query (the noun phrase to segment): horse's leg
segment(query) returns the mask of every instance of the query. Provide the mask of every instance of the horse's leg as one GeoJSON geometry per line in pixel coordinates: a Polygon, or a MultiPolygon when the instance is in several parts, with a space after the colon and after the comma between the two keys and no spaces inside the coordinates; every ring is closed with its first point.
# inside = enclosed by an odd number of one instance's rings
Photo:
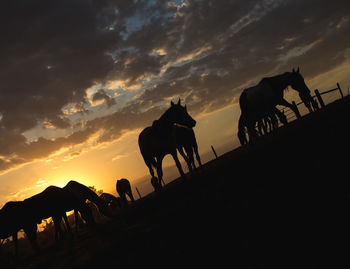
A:
{"type": "Polygon", "coordinates": [[[196,168],[194,160],[193,153],[192,145],[187,145],[185,148],[185,150],[186,152],[191,165],[192,165],[193,169],[197,169],[196,168]]]}
{"type": "Polygon", "coordinates": [[[157,171],[158,179],[160,186],[162,186],[162,182],[164,186],[165,184],[163,180],[163,179],[162,162],[164,157],[162,154],[161,156],[157,156],[157,161],[156,165],[157,171]]]}
{"type": "Polygon", "coordinates": [[[78,234],[79,219],[79,214],[77,209],[74,209],[75,221],[75,226],[76,234],[78,234]]]}
{"type": "Polygon", "coordinates": [[[152,177],[154,177],[154,173],[152,165],[150,165],[152,164],[148,165],[149,171],[152,177]]]}
{"type": "Polygon", "coordinates": [[[192,175],[192,167],[190,161],[187,154],[187,157],[183,150],[183,147],[182,146],[177,148],[180,154],[184,159],[185,160],[189,170],[192,175]]]}
{"type": "Polygon", "coordinates": [[[32,247],[35,251],[38,251],[39,249],[37,242],[37,226],[36,224],[32,224],[27,226],[23,229],[26,234],[29,241],[32,247]]]}
{"type": "Polygon", "coordinates": [[[134,198],[131,190],[130,189],[127,193],[131,201],[134,202],[134,198]]]}
{"type": "Polygon", "coordinates": [[[277,114],[271,113],[270,118],[270,125],[271,123],[270,131],[273,131],[277,129],[278,127],[278,121],[276,115],[277,114]]]}
{"type": "Polygon", "coordinates": [[[179,161],[176,150],[173,152],[171,152],[171,154],[174,160],[179,171],[182,178],[185,179],[185,175],[182,169],[181,163],[179,161]]]}
{"type": "Polygon", "coordinates": [[[52,218],[54,223],[55,229],[55,241],[58,242],[59,236],[60,234],[62,238],[62,233],[60,225],[61,223],[62,217],[60,216],[53,216],[52,218]]]}
{"type": "Polygon", "coordinates": [[[17,230],[16,232],[12,234],[12,238],[14,243],[15,251],[15,256],[17,259],[18,255],[18,237],[17,230]]]}
{"type": "Polygon", "coordinates": [[[259,136],[263,136],[263,128],[264,130],[263,126],[263,122],[261,118],[259,121],[258,119],[257,126],[259,136]]]}
{"type": "Polygon", "coordinates": [[[196,158],[200,167],[202,167],[202,165],[200,157],[198,151],[198,147],[196,143],[193,147],[194,152],[196,156],[196,158]]]}
{"type": "Polygon", "coordinates": [[[290,108],[297,116],[299,112],[296,110],[294,106],[284,99],[282,98],[279,103],[281,105],[285,106],[289,108],[290,108]]]}
{"type": "Polygon", "coordinates": [[[247,121],[247,126],[246,124],[248,132],[249,139],[248,143],[249,142],[251,145],[257,136],[257,134],[255,128],[255,122],[253,121],[247,121]]]}
{"type": "Polygon", "coordinates": [[[64,222],[65,222],[68,233],[72,235],[72,231],[66,214],[65,212],[63,215],[64,222]]]}
{"type": "Polygon", "coordinates": [[[282,124],[286,125],[288,123],[285,114],[275,107],[274,106],[273,112],[276,116],[277,114],[277,116],[282,124]]]}

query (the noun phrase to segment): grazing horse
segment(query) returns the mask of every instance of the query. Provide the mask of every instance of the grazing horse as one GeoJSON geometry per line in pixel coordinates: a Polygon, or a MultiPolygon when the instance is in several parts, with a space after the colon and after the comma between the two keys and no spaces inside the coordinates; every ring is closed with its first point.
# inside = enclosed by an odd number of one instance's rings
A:
{"type": "Polygon", "coordinates": [[[141,153],[146,164],[153,179],[155,178],[153,168],[154,166],[157,170],[159,185],[161,186],[163,176],[162,165],[163,158],[168,154],[171,154],[182,177],[182,178],[186,178],[177,156],[176,143],[174,136],[173,127],[175,123],[183,125],[191,128],[195,126],[196,122],[188,113],[186,106],[182,106],[180,99],[176,105],[171,100],[171,105],[159,119],[153,122],[152,126],[147,127],[140,133],[138,141],[141,153]]]}
{"type": "Polygon", "coordinates": [[[91,210],[87,204],[68,192],[61,188],[53,186],[50,186],[42,192],[23,201],[6,203],[0,211],[0,237],[5,238],[12,235],[14,241],[16,257],[18,253],[17,232],[21,229],[23,229],[27,236],[34,250],[38,249],[36,238],[37,224],[41,223],[42,219],[52,217],[55,227],[55,238],[58,239],[58,234],[61,234],[61,230],[60,225],[62,217],[64,218],[68,229],[70,229],[66,215],[66,211],[79,210],[83,217],[87,222],[89,224],[94,222],[92,217],[91,210]]]}
{"type": "Polygon", "coordinates": [[[202,167],[202,165],[200,157],[198,151],[198,147],[194,131],[193,129],[183,125],[178,124],[174,124],[173,130],[175,135],[176,147],[186,162],[190,172],[192,172],[192,169],[196,169],[195,163],[194,160],[193,153],[195,153],[197,161],[200,167],[202,167]],[[186,155],[184,152],[185,149],[186,155]]]}
{"type": "MultiPolygon", "coordinates": [[[[284,90],[290,85],[294,90],[298,91],[301,99],[307,108],[312,106],[317,107],[316,103],[310,95],[310,91],[304,81],[304,79],[300,73],[299,70],[292,70],[292,72],[287,72],[283,74],[272,77],[264,78],[260,81],[258,85],[245,89],[242,93],[239,100],[241,111],[242,122],[244,122],[248,130],[250,141],[256,136],[255,128],[255,123],[267,115],[278,105],[282,105],[291,108],[296,114],[298,113],[292,104],[286,101],[283,97],[284,90]]],[[[279,117],[281,115],[276,113],[279,117]]]]}
{"type": "Polygon", "coordinates": [[[120,197],[122,202],[125,204],[127,204],[127,201],[126,194],[128,195],[132,202],[134,202],[134,198],[132,193],[131,186],[129,180],[123,178],[119,180],[117,180],[116,185],[116,189],[120,197]]]}
{"type": "Polygon", "coordinates": [[[52,217],[55,227],[55,237],[57,241],[58,235],[62,233],[60,226],[61,221],[63,216],[66,223],[68,229],[70,230],[69,224],[65,213],[72,210],[79,211],[85,221],[89,224],[93,224],[94,221],[90,207],[84,201],[77,197],[73,194],[65,189],[54,186],[49,186],[42,192],[24,200],[23,202],[26,209],[29,212],[30,216],[27,220],[36,223],[40,223],[42,219],[52,217]]]}
{"type": "MultiPolygon", "coordinates": [[[[83,202],[87,201],[88,200],[96,205],[101,213],[106,216],[108,217],[112,217],[112,213],[106,202],[97,195],[96,193],[86,186],[76,181],[72,180],[67,183],[67,184],[63,189],[70,192],[83,202]]],[[[76,228],[76,232],[78,229],[78,219],[79,219],[77,210],[74,210],[75,216],[76,228]]]]}
{"type": "Polygon", "coordinates": [[[6,203],[0,211],[0,238],[3,239],[12,236],[14,244],[15,250],[15,256],[18,257],[18,231],[22,229],[24,230],[31,244],[33,249],[38,249],[36,242],[36,231],[37,227],[35,222],[28,221],[28,212],[25,207],[22,201],[11,201],[6,203]]]}

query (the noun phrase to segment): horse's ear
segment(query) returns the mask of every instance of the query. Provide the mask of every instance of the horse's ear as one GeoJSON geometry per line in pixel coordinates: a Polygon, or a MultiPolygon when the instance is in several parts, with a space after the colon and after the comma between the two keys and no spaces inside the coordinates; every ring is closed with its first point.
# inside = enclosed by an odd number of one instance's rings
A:
{"type": "Polygon", "coordinates": [[[293,67],[292,72],[295,73],[295,69],[293,67]]]}
{"type": "Polygon", "coordinates": [[[299,73],[300,73],[300,69],[299,66],[296,72],[299,73]]]}
{"type": "Polygon", "coordinates": [[[179,98],[177,105],[181,105],[181,99],[179,98]]]}
{"type": "Polygon", "coordinates": [[[171,106],[174,106],[174,104],[172,100],[171,102],[171,106]]]}

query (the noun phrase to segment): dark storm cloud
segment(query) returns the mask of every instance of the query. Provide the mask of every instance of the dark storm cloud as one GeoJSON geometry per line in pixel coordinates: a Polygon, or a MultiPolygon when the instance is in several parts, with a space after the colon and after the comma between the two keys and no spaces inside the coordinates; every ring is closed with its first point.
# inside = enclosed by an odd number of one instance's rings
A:
{"type": "MultiPolygon", "coordinates": [[[[168,36],[166,48],[171,48],[166,58],[171,60],[185,56],[199,47],[210,46],[205,56],[193,60],[189,63],[168,68],[167,72],[163,75],[164,80],[155,87],[147,90],[141,98],[160,100],[178,94],[184,94],[191,90],[201,98],[195,105],[199,111],[208,105],[215,103],[222,106],[231,102],[234,95],[239,93],[247,83],[255,83],[263,76],[289,71],[294,67],[301,66],[304,75],[310,78],[341,64],[344,59],[344,51],[350,47],[350,39],[346,33],[350,30],[349,15],[350,3],[345,1],[277,1],[264,1],[244,3],[240,1],[233,1],[223,5],[209,1],[190,1],[188,5],[181,9],[181,14],[160,30],[158,25],[156,30],[162,34],[168,36]]],[[[147,36],[151,41],[152,31],[148,30],[147,36]]],[[[143,37],[140,32],[133,35],[143,37]]],[[[147,49],[151,51],[151,46],[147,44],[147,49]]]]}
{"type": "Polygon", "coordinates": [[[100,89],[93,95],[92,100],[92,101],[96,102],[97,101],[102,101],[107,104],[108,108],[109,107],[113,105],[117,103],[116,102],[115,99],[110,96],[102,89],[100,89]]]}
{"type": "MultiPolygon", "coordinates": [[[[300,65],[303,75],[310,78],[334,68],[346,59],[345,51],[350,48],[349,30],[350,26],[350,1],[301,0],[277,1],[209,1],[190,0],[186,1],[151,1],[38,1],[2,1],[0,12],[0,28],[2,35],[0,46],[0,156],[0,170],[4,171],[17,165],[48,156],[61,148],[83,143],[100,131],[99,142],[107,142],[119,138],[123,131],[143,127],[159,116],[165,107],[154,106],[176,96],[182,96],[193,114],[214,110],[231,103],[241,90],[265,76],[284,72],[300,65]],[[41,124],[57,128],[71,128],[76,125],[62,112],[65,106],[70,105],[80,111],[87,111],[89,104],[85,90],[95,84],[116,80],[124,81],[126,87],[138,84],[148,77],[147,88],[114,114],[87,121],[83,129],[75,131],[71,135],[54,139],[39,138],[28,142],[23,133],[41,124]]],[[[92,101],[104,101],[109,108],[116,101],[104,90],[99,90],[92,95],[92,101]]]]}

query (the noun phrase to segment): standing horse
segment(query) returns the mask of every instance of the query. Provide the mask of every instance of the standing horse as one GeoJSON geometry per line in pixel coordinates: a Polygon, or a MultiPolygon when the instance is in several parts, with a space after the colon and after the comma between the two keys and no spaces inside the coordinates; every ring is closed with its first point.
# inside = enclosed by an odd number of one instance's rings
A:
{"type": "MultiPolygon", "coordinates": [[[[290,85],[294,90],[298,91],[301,99],[307,108],[313,107],[317,107],[316,103],[310,95],[310,91],[304,81],[304,79],[300,73],[299,68],[296,70],[292,69],[292,72],[287,72],[283,74],[272,77],[264,78],[260,81],[258,85],[245,89],[242,93],[239,100],[241,111],[242,122],[245,122],[248,130],[250,141],[256,136],[255,128],[255,123],[267,115],[278,105],[282,105],[291,108],[296,114],[298,113],[293,105],[286,101],[283,97],[284,90],[290,85]]],[[[281,117],[278,113],[277,116],[281,117]]]]}
{"type": "Polygon", "coordinates": [[[198,151],[198,147],[194,131],[193,129],[183,125],[178,124],[174,124],[173,130],[175,136],[176,146],[179,152],[185,160],[189,169],[190,173],[194,169],[196,169],[194,158],[193,154],[195,153],[197,161],[200,167],[202,167],[202,165],[200,157],[198,151]],[[185,149],[186,155],[184,152],[185,149]]]}
{"type": "Polygon", "coordinates": [[[171,100],[171,106],[159,119],[153,122],[152,126],[147,127],[140,133],[138,141],[140,150],[146,165],[149,169],[152,179],[155,178],[153,168],[154,166],[157,170],[159,185],[161,186],[163,174],[162,167],[162,161],[166,154],[171,154],[182,177],[182,178],[186,178],[177,156],[176,145],[173,130],[173,126],[175,123],[187,126],[190,128],[195,127],[196,121],[188,114],[186,106],[182,106],[180,99],[176,105],[171,100]]]}

